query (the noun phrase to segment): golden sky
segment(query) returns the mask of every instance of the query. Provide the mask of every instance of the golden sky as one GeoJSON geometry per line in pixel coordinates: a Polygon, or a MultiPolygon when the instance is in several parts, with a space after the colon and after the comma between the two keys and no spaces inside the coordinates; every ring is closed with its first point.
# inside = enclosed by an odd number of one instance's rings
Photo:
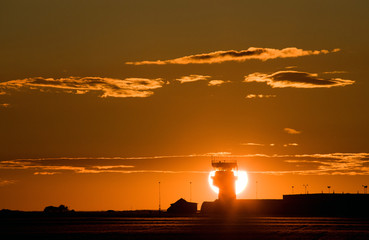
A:
{"type": "Polygon", "coordinates": [[[275,198],[292,192],[302,193],[307,183],[309,192],[326,192],[329,185],[336,192],[356,192],[369,183],[369,84],[367,80],[367,58],[369,54],[369,2],[362,0],[349,1],[338,0],[316,1],[252,1],[230,0],[163,1],[73,0],[54,1],[44,0],[6,0],[0,2],[0,67],[0,209],[41,210],[48,205],[65,204],[76,210],[95,210],[156,209],[158,205],[158,182],[161,181],[162,209],[182,197],[189,200],[192,181],[192,200],[200,203],[217,198],[208,185],[211,156],[219,152],[238,160],[239,168],[248,171],[249,185],[237,198],[256,198],[275,198]]]}

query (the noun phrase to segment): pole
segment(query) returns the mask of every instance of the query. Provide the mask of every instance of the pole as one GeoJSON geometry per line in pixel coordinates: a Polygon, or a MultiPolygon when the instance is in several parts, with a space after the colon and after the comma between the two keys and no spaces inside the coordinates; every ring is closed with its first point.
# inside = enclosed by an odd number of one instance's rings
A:
{"type": "Polygon", "coordinates": [[[258,197],[258,187],[257,189],[258,185],[257,186],[258,182],[257,180],[256,182],[256,193],[255,191],[256,195],[256,200],[258,197]]]}
{"type": "Polygon", "coordinates": [[[160,181],[158,182],[159,188],[159,213],[161,210],[161,192],[160,183],[161,185],[160,181]]]}
{"type": "Polygon", "coordinates": [[[303,185],[305,189],[305,194],[307,194],[307,190],[308,184],[303,184],[303,185]]]}
{"type": "Polygon", "coordinates": [[[192,182],[190,182],[190,202],[192,202],[192,182]]]}
{"type": "Polygon", "coordinates": [[[292,186],[292,194],[294,194],[294,186],[292,186]]]}

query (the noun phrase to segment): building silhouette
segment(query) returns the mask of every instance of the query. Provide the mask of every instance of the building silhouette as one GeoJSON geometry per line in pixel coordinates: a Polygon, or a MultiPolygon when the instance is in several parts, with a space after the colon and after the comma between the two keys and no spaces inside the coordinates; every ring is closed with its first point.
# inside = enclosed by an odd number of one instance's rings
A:
{"type": "MultiPolygon", "coordinates": [[[[364,190],[364,194],[340,194],[330,193],[308,194],[307,188],[307,184],[304,185],[305,189],[305,194],[297,194],[283,195],[283,199],[236,199],[236,194],[235,190],[237,177],[233,173],[238,170],[237,162],[234,160],[223,158],[212,158],[212,166],[215,170],[215,174],[212,177],[213,181],[213,185],[219,188],[219,192],[218,199],[212,202],[203,202],[201,209],[201,213],[206,214],[240,214],[246,216],[327,216],[348,217],[352,216],[365,217],[369,217],[369,194],[366,194],[367,185],[363,185],[364,190]]],[[[327,187],[330,191],[330,186],[327,187]]]]}
{"type": "Polygon", "coordinates": [[[201,207],[201,213],[206,214],[220,214],[224,213],[237,214],[245,216],[302,216],[337,217],[369,217],[369,194],[336,194],[320,193],[318,194],[307,194],[283,195],[283,199],[238,199],[230,204],[222,204],[217,200],[213,202],[204,202],[201,207]]]}
{"type": "Polygon", "coordinates": [[[187,202],[185,199],[181,198],[178,200],[170,206],[167,210],[168,213],[179,214],[193,214],[197,212],[197,203],[191,202],[187,202]]]}
{"type": "Polygon", "coordinates": [[[213,177],[212,176],[214,186],[218,187],[219,191],[218,197],[219,201],[224,202],[228,202],[232,201],[236,199],[236,188],[235,190],[237,177],[234,175],[234,171],[237,170],[238,166],[237,165],[237,161],[229,159],[213,159],[212,161],[212,165],[215,170],[215,173],[213,177]]]}

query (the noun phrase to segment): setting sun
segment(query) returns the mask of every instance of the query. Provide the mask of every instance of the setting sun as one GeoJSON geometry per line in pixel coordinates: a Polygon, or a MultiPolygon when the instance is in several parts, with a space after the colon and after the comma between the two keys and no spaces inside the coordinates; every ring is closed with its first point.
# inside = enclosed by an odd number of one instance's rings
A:
{"type": "MultiPolygon", "coordinates": [[[[242,171],[238,170],[240,171],[233,171],[235,176],[237,177],[236,184],[236,194],[238,194],[242,192],[246,187],[248,182],[248,178],[247,173],[246,171],[242,171]]],[[[211,171],[209,174],[208,179],[209,184],[211,188],[214,192],[219,193],[219,191],[218,187],[214,186],[212,177],[215,176],[215,171],[211,171]]]]}

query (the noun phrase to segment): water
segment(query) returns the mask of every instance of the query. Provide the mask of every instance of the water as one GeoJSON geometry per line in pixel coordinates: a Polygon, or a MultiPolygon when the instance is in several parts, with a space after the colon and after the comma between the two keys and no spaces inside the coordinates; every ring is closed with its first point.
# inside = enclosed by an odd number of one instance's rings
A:
{"type": "Polygon", "coordinates": [[[1,225],[0,229],[1,239],[27,238],[44,239],[189,239],[193,240],[198,239],[369,239],[369,219],[331,218],[313,218],[279,217],[233,218],[180,217],[166,218],[130,218],[108,217],[26,217],[20,218],[13,217],[11,218],[0,218],[1,225]]]}

